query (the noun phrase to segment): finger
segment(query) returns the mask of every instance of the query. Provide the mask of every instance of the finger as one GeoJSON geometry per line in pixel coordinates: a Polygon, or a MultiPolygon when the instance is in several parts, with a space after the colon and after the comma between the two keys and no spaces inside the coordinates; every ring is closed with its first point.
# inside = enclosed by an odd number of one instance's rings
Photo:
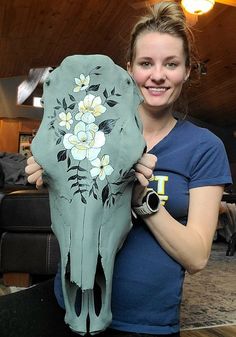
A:
{"type": "Polygon", "coordinates": [[[139,163],[143,165],[152,169],[152,171],[155,167],[157,162],[157,158],[156,156],[151,154],[146,153],[144,154],[143,155],[138,162],[139,163]]]}
{"type": "Polygon", "coordinates": [[[41,189],[43,186],[43,180],[41,175],[37,180],[36,183],[36,187],[37,189],[41,189]]]}
{"type": "Polygon", "coordinates": [[[141,173],[137,172],[135,172],[135,175],[139,183],[142,187],[144,187],[148,186],[149,182],[149,181],[146,177],[146,176],[141,173]]]}
{"type": "Polygon", "coordinates": [[[135,169],[136,173],[137,173],[141,174],[144,178],[149,179],[152,177],[153,173],[153,169],[150,168],[143,165],[139,163],[135,165],[135,169]]]}
{"type": "Polygon", "coordinates": [[[33,184],[37,182],[37,180],[41,177],[42,180],[42,172],[38,171],[34,173],[30,175],[29,175],[27,179],[29,183],[33,184]]]}
{"type": "Polygon", "coordinates": [[[35,160],[33,156],[30,156],[27,160],[27,165],[29,165],[35,163],[35,160]]]}
{"type": "Polygon", "coordinates": [[[35,162],[31,164],[30,164],[25,167],[25,172],[29,175],[35,173],[35,172],[40,171],[40,173],[42,173],[42,169],[40,165],[39,165],[35,162]]]}

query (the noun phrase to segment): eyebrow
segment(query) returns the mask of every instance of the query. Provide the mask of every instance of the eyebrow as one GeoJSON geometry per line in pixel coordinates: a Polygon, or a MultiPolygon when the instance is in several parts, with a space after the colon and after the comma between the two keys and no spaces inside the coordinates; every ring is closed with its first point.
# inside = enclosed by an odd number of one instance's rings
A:
{"type": "Polygon", "coordinates": [[[175,59],[179,59],[179,56],[175,55],[171,56],[169,56],[165,59],[166,61],[175,59]]]}
{"type": "Polygon", "coordinates": [[[151,57],[141,56],[139,57],[138,58],[138,59],[143,60],[152,60],[152,58],[151,57]]]}
{"type": "MultiPolygon", "coordinates": [[[[164,59],[166,61],[172,60],[175,59],[177,59],[178,61],[179,57],[180,56],[175,55],[171,55],[173,56],[169,56],[164,59]]],[[[142,56],[138,57],[138,60],[146,60],[148,61],[153,59],[152,57],[142,56]]]]}

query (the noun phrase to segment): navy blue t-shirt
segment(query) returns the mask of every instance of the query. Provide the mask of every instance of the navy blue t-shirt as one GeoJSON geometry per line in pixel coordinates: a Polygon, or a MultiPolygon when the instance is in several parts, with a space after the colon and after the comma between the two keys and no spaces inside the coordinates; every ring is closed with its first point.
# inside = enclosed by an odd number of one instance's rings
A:
{"type": "MultiPolygon", "coordinates": [[[[110,328],[126,331],[155,334],[170,334],[179,331],[179,314],[183,283],[185,271],[181,265],[172,258],[164,251],[148,229],[144,222],[136,220],[124,244],[117,255],[114,268],[112,296],[112,308],[113,320],[110,328]]],[[[189,199],[189,189],[209,185],[222,185],[232,183],[229,166],[224,146],[221,140],[208,130],[197,126],[187,121],[178,121],[169,134],[155,146],[150,152],[158,157],[157,166],[153,173],[153,177],[150,182],[150,187],[157,191],[167,211],[177,220],[183,224],[187,222],[189,199]]],[[[63,306],[63,301],[60,282],[60,277],[58,273],[55,280],[55,292],[58,300],[63,306]]]]}

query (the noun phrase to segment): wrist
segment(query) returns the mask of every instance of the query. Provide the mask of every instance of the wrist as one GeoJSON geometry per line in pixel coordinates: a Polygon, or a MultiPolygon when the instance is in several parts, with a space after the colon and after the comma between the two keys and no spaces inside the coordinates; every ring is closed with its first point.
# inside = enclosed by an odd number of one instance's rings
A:
{"type": "Polygon", "coordinates": [[[133,212],[138,216],[144,216],[154,214],[158,212],[160,207],[160,199],[157,193],[153,190],[147,190],[145,194],[139,202],[139,204],[132,207],[133,212]]]}

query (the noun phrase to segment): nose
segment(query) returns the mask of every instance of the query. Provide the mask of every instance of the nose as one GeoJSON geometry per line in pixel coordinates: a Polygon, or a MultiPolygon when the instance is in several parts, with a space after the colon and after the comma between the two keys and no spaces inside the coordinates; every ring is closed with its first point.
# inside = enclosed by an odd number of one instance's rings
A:
{"type": "Polygon", "coordinates": [[[158,82],[164,82],[166,79],[167,78],[164,67],[160,65],[156,65],[156,66],[152,68],[152,71],[150,75],[150,79],[153,81],[158,82]]]}

